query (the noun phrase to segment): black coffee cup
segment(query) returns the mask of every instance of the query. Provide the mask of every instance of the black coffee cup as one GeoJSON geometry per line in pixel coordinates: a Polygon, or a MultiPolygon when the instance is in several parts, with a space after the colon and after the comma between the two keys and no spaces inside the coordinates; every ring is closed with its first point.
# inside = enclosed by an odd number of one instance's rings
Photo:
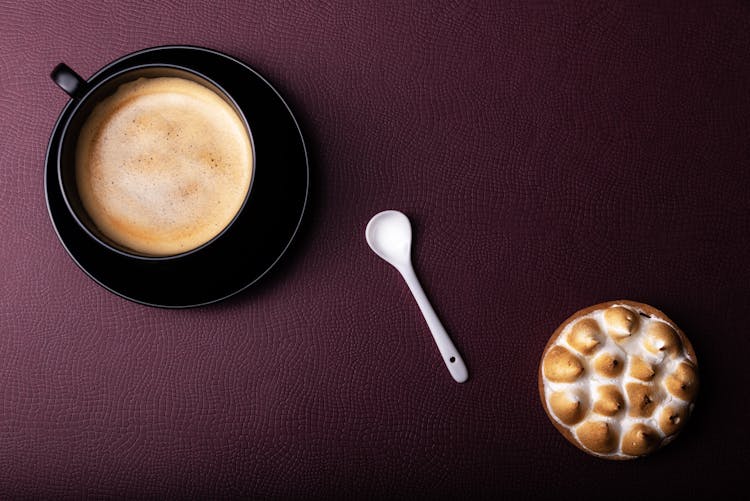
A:
{"type": "Polygon", "coordinates": [[[61,138],[57,152],[57,176],[65,203],[72,217],[91,239],[111,251],[130,258],[142,260],[173,260],[195,253],[212,245],[224,236],[245,209],[252,189],[255,176],[255,159],[253,138],[245,115],[232,96],[209,76],[185,66],[169,64],[151,64],[135,65],[116,72],[93,85],[90,84],[65,64],[61,63],[55,67],[51,74],[52,80],[75,100],[67,119],[62,125],[61,138]],[[177,77],[195,82],[211,90],[226,101],[235,111],[243,123],[253,151],[252,160],[252,175],[245,199],[232,220],[215,236],[201,245],[181,253],[164,256],[154,256],[135,251],[114,241],[98,229],[84,207],[77,189],[75,162],[76,147],[82,127],[93,110],[101,101],[114,93],[122,85],[140,78],[155,78],[158,77],[177,77]]]}

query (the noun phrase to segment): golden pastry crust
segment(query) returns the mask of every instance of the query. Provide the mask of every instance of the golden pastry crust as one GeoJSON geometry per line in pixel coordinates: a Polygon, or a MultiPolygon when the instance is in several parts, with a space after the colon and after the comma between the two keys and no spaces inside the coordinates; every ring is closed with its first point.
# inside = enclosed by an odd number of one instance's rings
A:
{"type": "Polygon", "coordinates": [[[697,359],[691,343],[680,329],[662,312],[646,304],[625,300],[597,304],[581,310],[572,315],[556,329],[546,344],[538,367],[538,385],[541,402],[552,423],[565,438],[584,452],[609,460],[629,460],[652,452],[671,441],[683,428],[693,407],[698,387],[697,359]],[[566,378],[571,379],[570,373],[578,373],[569,381],[553,381],[547,378],[544,369],[546,356],[554,350],[558,358],[563,359],[557,347],[563,348],[577,361],[566,378]],[[595,360],[607,354],[621,357],[621,364],[605,364],[603,358],[598,368],[616,376],[611,378],[598,371],[595,360]],[[617,410],[617,401],[607,386],[618,388],[624,404],[617,410]],[[674,331],[677,341],[661,326],[652,330],[647,328],[658,321],[674,331]],[[657,346],[656,353],[646,348],[645,337],[650,332],[653,336],[652,347],[657,346]],[[554,408],[551,400],[554,393],[559,393],[554,408]],[[635,385],[629,394],[626,387],[629,383],[635,385]],[[638,318],[630,317],[628,312],[637,314],[638,318]],[[628,445],[625,440],[626,434],[631,441],[628,445]]]}

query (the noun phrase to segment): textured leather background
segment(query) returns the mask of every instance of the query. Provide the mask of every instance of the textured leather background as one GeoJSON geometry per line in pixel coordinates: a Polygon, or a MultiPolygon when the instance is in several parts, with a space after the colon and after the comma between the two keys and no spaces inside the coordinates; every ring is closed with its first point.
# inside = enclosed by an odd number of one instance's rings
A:
{"type": "Polygon", "coordinates": [[[748,462],[748,332],[750,220],[750,6],[747,2],[539,2],[305,2],[162,2],[80,1],[73,4],[1,1],[0,10],[0,497],[149,497],[240,496],[290,498],[414,496],[463,498],[506,493],[524,497],[607,494],[608,499],[684,494],[702,497],[746,485],[748,462]],[[45,208],[42,169],[48,135],[67,97],[47,78],[52,66],[63,60],[86,77],[113,59],[140,48],[170,43],[204,44],[240,58],[267,76],[290,102],[306,134],[312,162],[312,201],[300,237],[277,269],[256,286],[226,303],[188,311],[167,311],[136,305],[103,290],[80,271],[58,243],[45,208]],[[572,311],[617,297],[644,301],[664,310],[688,333],[698,353],[704,385],[694,417],[681,438],[649,459],[616,464],[591,458],[569,445],[549,423],[538,401],[535,370],[547,337],[572,311]],[[452,382],[400,277],[367,248],[362,234],[369,216],[388,207],[404,210],[415,222],[415,266],[434,305],[470,367],[471,380],[462,386],[452,382]]]}

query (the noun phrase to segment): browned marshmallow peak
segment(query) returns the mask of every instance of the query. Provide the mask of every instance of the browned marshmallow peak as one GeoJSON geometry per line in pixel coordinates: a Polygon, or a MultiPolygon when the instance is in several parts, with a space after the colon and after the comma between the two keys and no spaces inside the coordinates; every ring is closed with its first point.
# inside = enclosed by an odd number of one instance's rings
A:
{"type": "Polygon", "coordinates": [[[603,340],[602,333],[597,322],[592,319],[584,319],[575,323],[568,334],[568,344],[572,346],[575,350],[585,355],[589,355],[599,348],[603,340]]]}
{"type": "Polygon", "coordinates": [[[639,357],[634,355],[630,360],[630,376],[636,379],[644,381],[649,381],[654,378],[655,372],[653,366],[639,357]]]}
{"type": "Polygon", "coordinates": [[[693,400],[698,390],[698,378],[696,368],[689,362],[681,362],[677,368],[665,378],[665,386],[671,394],[683,400],[693,400]]]}
{"type": "Polygon", "coordinates": [[[597,388],[598,396],[594,406],[594,410],[596,413],[608,416],[614,416],[624,408],[625,402],[618,386],[616,385],[604,385],[597,388]]]}
{"type": "Polygon", "coordinates": [[[587,412],[585,404],[582,400],[579,395],[563,392],[555,392],[550,395],[550,407],[558,418],[566,424],[571,425],[580,421],[587,412]]]}
{"type": "Polygon", "coordinates": [[[594,367],[597,372],[604,377],[610,378],[614,378],[618,376],[622,373],[624,365],[623,362],[622,357],[616,354],[608,353],[603,353],[594,359],[593,364],[594,367]]]}
{"type": "Polygon", "coordinates": [[[658,402],[661,398],[658,394],[658,387],[655,385],[649,385],[638,383],[626,383],[626,391],[628,396],[630,416],[639,417],[650,417],[655,409],[658,402]]]}
{"type": "Polygon", "coordinates": [[[637,313],[630,309],[622,306],[613,306],[604,310],[604,318],[607,331],[611,337],[617,341],[621,341],[632,335],[634,331],[638,328],[639,322],[639,317],[637,313]]]}
{"type": "Polygon", "coordinates": [[[633,457],[645,455],[655,450],[662,439],[661,435],[655,430],[644,424],[638,423],[632,426],[624,435],[622,441],[622,449],[623,453],[633,457]]]}
{"type": "Polygon", "coordinates": [[[140,79],[121,85],[114,94],[98,103],[82,128],[76,148],[76,181],[83,206],[99,230],[116,244],[138,253],[153,256],[174,255],[197,248],[219,234],[234,218],[242,206],[247,195],[252,175],[252,149],[248,132],[243,119],[224,98],[201,84],[183,78],[161,77],[140,79]]]}
{"type": "Polygon", "coordinates": [[[575,431],[579,441],[586,448],[594,452],[603,454],[612,452],[617,448],[618,442],[617,432],[613,428],[607,421],[588,421],[578,426],[575,431]]]}
{"type": "Polygon", "coordinates": [[[583,366],[579,358],[573,354],[567,349],[561,346],[557,346],[550,350],[544,362],[544,373],[547,378],[553,381],[571,382],[576,380],[583,372],[583,366]]]}
{"type": "Polygon", "coordinates": [[[646,304],[623,300],[598,304],[577,312],[558,327],[551,337],[543,353],[538,373],[539,389],[542,403],[553,425],[572,443],[586,452],[605,459],[631,459],[649,454],[672,441],[683,427],[693,408],[699,384],[696,356],[687,337],[664,313],[646,304]]]}
{"type": "Polygon", "coordinates": [[[674,406],[667,405],[662,411],[659,417],[659,426],[668,437],[679,431],[683,423],[687,416],[686,408],[683,406],[674,406]]]}

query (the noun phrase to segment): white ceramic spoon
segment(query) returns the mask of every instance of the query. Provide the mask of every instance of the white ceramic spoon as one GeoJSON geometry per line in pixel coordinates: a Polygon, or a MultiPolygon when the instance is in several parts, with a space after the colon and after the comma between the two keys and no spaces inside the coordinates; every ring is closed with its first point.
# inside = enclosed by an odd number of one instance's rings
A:
{"type": "Polygon", "coordinates": [[[412,265],[411,255],[412,230],[409,220],[403,213],[393,210],[377,213],[369,222],[365,231],[367,243],[375,253],[398,270],[403,277],[416,300],[431,332],[440,353],[452,377],[459,383],[465,382],[468,378],[468,371],[464,362],[429,302],[419,282],[412,265]]]}

